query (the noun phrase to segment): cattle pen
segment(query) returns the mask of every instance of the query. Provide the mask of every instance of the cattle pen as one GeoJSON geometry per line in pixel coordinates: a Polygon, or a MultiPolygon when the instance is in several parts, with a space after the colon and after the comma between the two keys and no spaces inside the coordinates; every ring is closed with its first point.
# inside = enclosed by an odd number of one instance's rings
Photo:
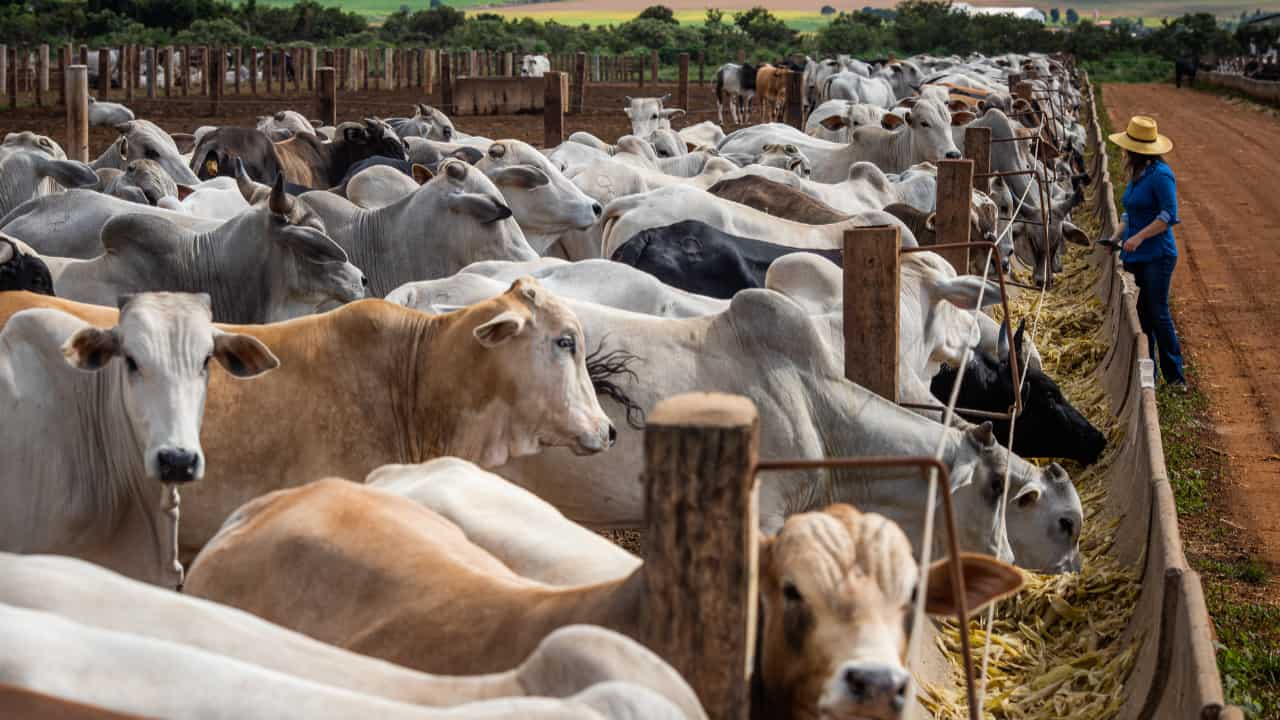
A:
{"type": "MultiPolygon", "coordinates": [[[[1035,317],[1031,332],[1073,399],[1107,434],[1112,444],[1099,464],[1074,476],[1085,504],[1084,573],[1050,577],[1028,575],[1030,589],[961,629],[955,621],[925,624],[916,634],[913,673],[921,685],[914,715],[948,719],[992,717],[1241,718],[1240,709],[1225,704],[1200,579],[1184,557],[1171,488],[1164,466],[1150,360],[1135,309],[1136,289],[1109,248],[1071,248],[1064,279],[1050,294],[1032,287],[1000,308],[1000,318],[1035,317]]],[[[673,559],[677,571],[650,590],[671,623],[652,623],[647,639],[692,684],[713,718],[749,718],[756,615],[755,475],[795,465],[786,458],[758,458],[752,407],[739,399],[682,396],[654,410],[645,436],[649,508],[662,507],[666,520],[697,507],[701,519],[677,523],[648,521],[643,542],[673,559]],[[702,624],[710,612],[723,623],[715,633],[702,624]],[[685,546],[697,530],[705,546],[685,546]],[[708,518],[735,518],[718,525],[708,518]],[[687,602],[690,592],[706,601],[687,602]]],[[[317,114],[329,119],[384,106],[391,110],[425,95],[456,111],[462,87],[450,68],[464,62],[478,74],[468,94],[501,93],[513,70],[511,53],[481,59],[476,53],[442,56],[412,50],[362,56],[314,50],[280,55],[278,92],[271,92],[273,71],[267,70],[266,97],[238,86],[228,98],[219,74],[202,98],[218,116],[257,112],[289,98],[288,79],[299,101],[316,103],[317,114]],[[285,76],[286,56],[303,71],[285,76]],[[382,72],[386,85],[368,86],[382,72]]],[[[513,104],[493,103],[493,114],[512,115],[512,109],[536,111],[548,119],[541,129],[512,117],[477,118],[476,128],[504,138],[506,130],[549,148],[567,135],[563,113],[576,113],[579,127],[603,120],[584,99],[588,86],[597,98],[617,99],[631,89],[611,76],[610,64],[581,54],[557,60],[547,78],[519,80],[537,90],[513,104]]],[[[1119,223],[1093,88],[1081,74],[1090,178],[1088,204],[1075,218],[1096,237],[1110,237],[1119,223]]],[[[897,234],[873,228],[856,232],[878,241],[845,246],[845,296],[896,308],[897,286],[871,279],[873,269],[891,266],[896,281],[897,234]]],[[[66,86],[71,153],[87,160],[91,143],[81,101],[89,90],[86,69],[68,64],[76,81],[66,86]]],[[[893,358],[859,366],[870,375],[851,379],[895,401],[893,358]]],[[[940,187],[953,175],[962,195],[989,170],[964,160],[941,162],[940,187]]],[[[850,340],[854,331],[897,334],[896,324],[880,319],[877,327],[861,327],[847,314],[845,362],[851,364],[856,348],[878,345],[850,340]]],[[[964,268],[970,248],[995,249],[990,243],[952,243],[942,248],[954,267],[964,268]]],[[[947,212],[958,205],[939,191],[939,222],[966,229],[967,213],[947,212]]],[[[639,69],[620,62],[620,75],[660,91],[655,66],[647,79],[642,55],[639,69]]],[[[49,86],[34,83],[33,108],[10,101],[13,114],[41,112],[49,86]]],[[[157,109],[167,103],[149,85],[137,103],[157,109]]],[[[13,98],[20,78],[9,50],[8,97],[13,98]]],[[[155,68],[161,54],[144,51],[129,61],[155,68]]],[[[689,98],[687,58],[676,91],[689,98]]],[[[937,535],[955,542],[955,528],[937,535]]],[[[702,104],[690,114],[713,115],[702,104]]],[[[123,91],[134,92],[133,79],[125,79],[123,91]]]]}

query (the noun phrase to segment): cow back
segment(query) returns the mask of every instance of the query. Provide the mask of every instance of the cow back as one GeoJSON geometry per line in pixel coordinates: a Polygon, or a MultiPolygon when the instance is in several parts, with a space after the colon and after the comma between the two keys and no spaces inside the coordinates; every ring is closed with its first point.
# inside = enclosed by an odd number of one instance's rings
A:
{"type": "Polygon", "coordinates": [[[742,204],[780,218],[813,225],[824,225],[843,221],[850,217],[829,205],[787,185],[755,175],[746,175],[717,181],[707,191],[724,199],[742,204]]]}

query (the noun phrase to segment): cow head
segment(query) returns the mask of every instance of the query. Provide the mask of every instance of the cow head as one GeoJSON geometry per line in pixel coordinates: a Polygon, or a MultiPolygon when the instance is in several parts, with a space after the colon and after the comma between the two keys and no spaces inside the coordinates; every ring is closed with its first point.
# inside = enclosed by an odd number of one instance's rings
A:
{"type": "Polygon", "coordinates": [[[0,146],[0,157],[12,151],[23,150],[45,154],[52,159],[63,160],[67,159],[65,152],[57,142],[46,136],[37,134],[30,131],[8,132],[0,146]]]}
{"type": "Polygon", "coordinates": [[[177,185],[167,172],[155,160],[140,160],[130,161],[126,167],[122,180],[128,185],[138,188],[146,198],[147,204],[154,206],[164,197],[177,197],[178,193],[177,185]]]}
{"type": "Polygon", "coordinates": [[[441,111],[431,106],[420,103],[415,106],[414,120],[421,124],[426,129],[422,136],[428,139],[446,142],[452,142],[455,134],[455,129],[450,119],[441,111]]]}
{"type": "MultiPolygon", "coordinates": [[[[1019,359],[1019,367],[1025,375],[1022,393],[1023,413],[1019,416],[1015,438],[1015,449],[1019,454],[1030,457],[1064,457],[1073,459],[1087,466],[1097,461],[1107,444],[1106,437],[1099,431],[1065,398],[1058,385],[1039,368],[1027,368],[1023,346],[1025,318],[1015,334],[1013,351],[1019,359]]],[[[1012,401],[1014,396],[1012,376],[1009,371],[1010,347],[1002,325],[998,354],[995,365],[996,386],[992,390],[992,394],[1012,401]]]]}
{"type": "Polygon", "coordinates": [[[259,117],[256,128],[272,137],[276,141],[286,139],[295,135],[304,134],[315,135],[315,129],[311,122],[298,112],[291,110],[282,110],[269,115],[259,117]]]}
{"type": "MultiPolygon", "coordinates": [[[[910,674],[904,665],[918,575],[911,544],[897,525],[876,513],[861,513],[850,505],[837,504],[823,511],[790,516],[777,537],[762,539],[759,554],[761,623],[758,679],[776,716],[800,718],[867,718],[877,720],[899,720],[909,702],[910,674]]],[[[986,556],[964,555],[960,558],[969,612],[1017,590],[1024,582],[1017,570],[986,556]]],[[[946,560],[930,567],[926,610],[931,613],[955,615],[949,564],[946,560]]]]}
{"type": "Polygon", "coordinates": [[[796,145],[788,144],[768,144],[762,147],[762,152],[756,159],[756,164],[788,170],[803,178],[807,178],[811,176],[812,167],[809,160],[796,145]]]}
{"type": "Polygon", "coordinates": [[[526,143],[516,140],[499,140],[490,145],[486,154],[475,166],[498,187],[521,229],[528,235],[558,235],[568,230],[584,230],[592,226],[602,213],[602,207],[570,181],[542,154],[526,143]]]}
{"type": "Polygon", "coordinates": [[[1065,470],[1055,463],[1043,468],[1032,465],[996,442],[992,424],[988,421],[965,432],[952,472],[953,500],[957,516],[967,518],[958,529],[962,548],[975,549],[1039,572],[1054,573],[1078,570],[1081,562],[1078,545],[1083,519],[1083,512],[1079,497],[1065,470]],[[1005,531],[1001,533],[999,524],[1000,504],[1005,496],[1005,472],[1009,474],[1005,531]]]}
{"type": "Polygon", "coordinates": [[[199,435],[207,388],[210,361],[216,360],[232,377],[251,378],[278,367],[278,360],[263,343],[249,336],[223,332],[212,325],[209,296],[171,293],[150,293],[120,298],[120,313],[117,327],[107,330],[85,326],[70,336],[61,349],[70,366],[92,373],[111,367],[118,368],[124,405],[131,431],[143,453],[142,461],[148,478],[167,483],[199,481],[205,470],[199,435]]]}
{"type": "Polygon", "coordinates": [[[114,126],[121,136],[117,141],[116,150],[122,159],[120,166],[122,170],[129,161],[146,159],[156,162],[177,183],[188,185],[197,185],[199,180],[182,158],[172,137],[150,121],[144,120],[132,120],[114,126]]]}
{"type": "Polygon", "coordinates": [[[626,97],[626,106],[624,110],[632,125],[632,134],[639,138],[646,138],[658,129],[670,129],[670,118],[679,114],[684,114],[685,110],[674,108],[668,109],[663,107],[664,102],[670,98],[670,94],[657,98],[636,98],[626,97]]]}
{"type": "Polygon", "coordinates": [[[26,291],[53,296],[54,292],[51,274],[46,264],[31,248],[15,238],[0,233],[0,291],[26,291]]]}
{"type": "MultiPolygon", "coordinates": [[[[500,417],[485,416],[479,450],[480,464],[488,468],[504,464],[510,458],[537,453],[543,446],[566,446],[579,455],[597,453],[611,447],[617,432],[600,406],[586,365],[587,347],[582,326],[575,314],[531,277],[518,278],[504,294],[458,312],[457,329],[468,333],[478,352],[467,353],[468,375],[484,379],[471,390],[478,395],[464,404],[488,412],[498,405],[500,417]]],[[[469,424],[464,410],[455,420],[460,427],[469,424]]],[[[468,341],[458,338],[458,348],[468,341]]],[[[455,387],[450,392],[468,392],[455,387]]]]}
{"type": "Polygon", "coordinates": [[[335,142],[340,138],[345,147],[347,156],[364,158],[377,155],[408,161],[408,152],[405,143],[387,123],[376,117],[369,117],[358,123],[354,122],[343,123],[336,129],[335,142]]]}
{"type": "Polygon", "coordinates": [[[889,119],[896,117],[893,113],[885,115],[882,122],[905,125],[911,141],[911,164],[926,162],[936,163],[945,159],[960,159],[961,153],[955,143],[951,127],[951,114],[944,104],[932,99],[924,98],[919,101],[908,111],[902,114],[902,124],[889,119]]]}

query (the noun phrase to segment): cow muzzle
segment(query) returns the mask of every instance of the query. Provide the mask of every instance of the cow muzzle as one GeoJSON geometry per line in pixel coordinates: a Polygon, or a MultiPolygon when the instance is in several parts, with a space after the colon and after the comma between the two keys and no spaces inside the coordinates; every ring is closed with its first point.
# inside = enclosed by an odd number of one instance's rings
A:
{"type": "Polygon", "coordinates": [[[617,439],[617,432],[615,427],[612,423],[608,423],[604,431],[595,433],[585,433],[578,436],[576,444],[571,448],[575,455],[582,456],[596,454],[613,447],[617,439]]]}
{"type": "Polygon", "coordinates": [[[155,458],[156,475],[163,483],[178,484],[192,482],[199,479],[203,474],[203,459],[198,451],[193,451],[179,447],[166,447],[157,451],[155,458]]]}
{"type": "Polygon", "coordinates": [[[820,716],[825,720],[901,720],[906,706],[910,677],[905,669],[884,663],[855,661],[844,663],[826,685],[820,705],[820,716]]]}

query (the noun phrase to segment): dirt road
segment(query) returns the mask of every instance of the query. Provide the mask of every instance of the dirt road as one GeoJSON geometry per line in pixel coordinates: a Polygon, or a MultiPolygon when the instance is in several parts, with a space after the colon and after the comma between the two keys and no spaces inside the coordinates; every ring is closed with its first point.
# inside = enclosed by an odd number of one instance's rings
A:
{"type": "Polygon", "coordinates": [[[1132,114],[1146,114],[1157,118],[1161,131],[1172,138],[1176,148],[1167,158],[1177,174],[1181,222],[1174,230],[1180,253],[1173,286],[1173,312],[1184,347],[1197,366],[1202,389],[1208,397],[1222,448],[1229,455],[1226,502],[1214,506],[1226,508],[1229,522],[1241,525],[1259,542],[1258,552],[1274,573],[1280,566],[1280,372],[1280,353],[1275,345],[1280,333],[1280,183],[1273,164],[1280,155],[1280,122],[1267,115],[1230,104],[1218,97],[1165,85],[1107,85],[1103,92],[1113,127],[1122,128],[1132,114]]]}

